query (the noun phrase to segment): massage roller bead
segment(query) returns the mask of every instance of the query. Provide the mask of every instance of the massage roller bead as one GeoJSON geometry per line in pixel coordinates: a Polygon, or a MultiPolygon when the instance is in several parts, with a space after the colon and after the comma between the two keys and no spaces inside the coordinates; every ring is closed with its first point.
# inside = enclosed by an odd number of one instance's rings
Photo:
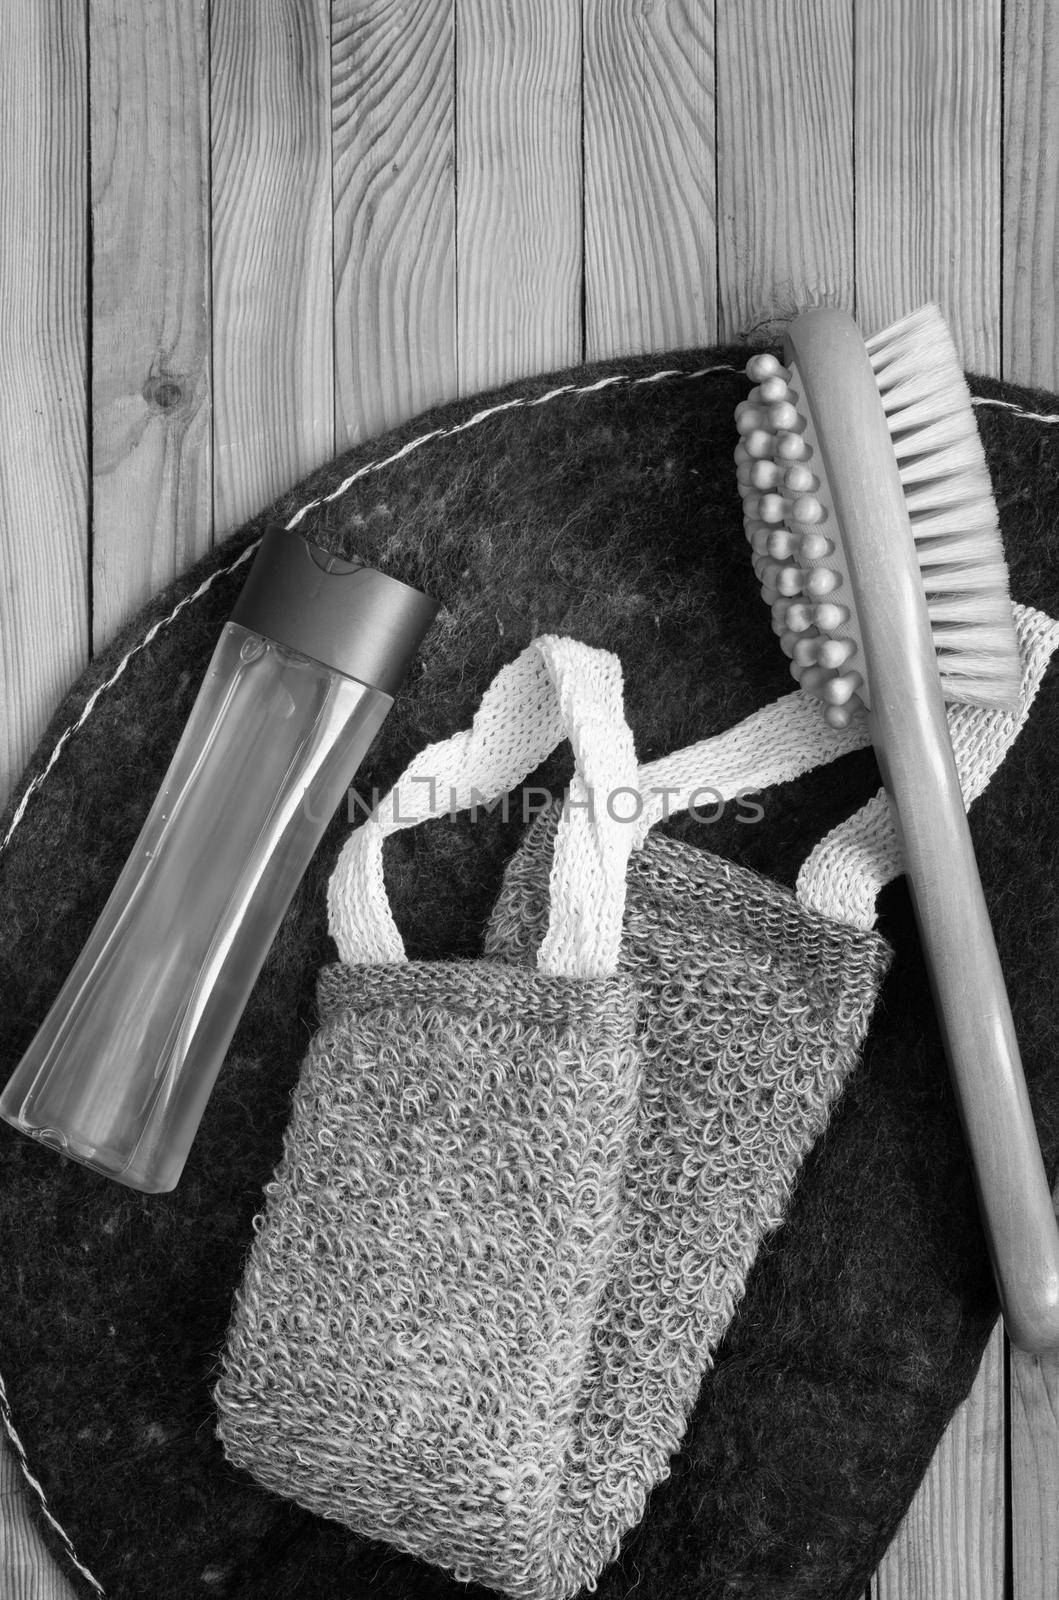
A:
{"type": "Polygon", "coordinates": [[[764,408],[753,405],[748,402],[741,402],[742,411],[737,410],[736,419],[737,431],[744,437],[755,430],[766,426],[768,419],[768,411],[764,408]]]}
{"type": "Polygon", "coordinates": [[[826,705],[824,712],[825,719],[833,728],[841,730],[849,726],[853,716],[853,705],[826,705]]]}
{"type": "Polygon", "coordinates": [[[764,491],[776,489],[780,482],[781,470],[777,463],[770,459],[761,459],[751,463],[749,469],[749,481],[759,490],[764,491]]]}
{"type": "Polygon", "coordinates": [[[776,441],[775,446],[776,459],[788,462],[800,462],[809,459],[812,453],[812,447],[799,434],[791,432],[783,432],[776,441]]]}
{"type": "Polygon", "coordinates": [[[796,563],[790,562],[780,567],[774,584],[780,595],[798,596],[802,591],[803,575],[800,568],[796,563]]]}
{"type": "Polygon", "coordinates": [[[790,401],[791,397],[791,392],[785,379],[777,375],[763,381],[759,388],[760,401],[766,404],[775,404],[790,401]]]}
{"type": "Polygon", "coordinates": [[[741,438],[733,453],[733,459],[737,465],[741,465],[751,459],[741,438]]]}
{"type": "Polygon", "coordinates": [[[813,621],[813,608],[804,601],[799,600],[789,605],[786,612],[786,620],[788,628],[796,632],[803,632],[811,626],[813,621]]]}
{"type": "Polygon", "coordinates": [[[775,440],[773,434],[765,428],[759,428],[744,436],[745,446],[748,456],[755,459],[764,459],[772,457],[775,440]]]}
{"type": "Polygon", "coordinates": [[[820,664],[832,669],[842,669],[856,653],[857,647],[854,641],[849,639],[824,639],[821,644],[818,657],[820,664]]]}
{"type": "Polygon", "coordinates": [[[816,524],[826,520],[826,510],[816,495],[806,494],[798,497],[794,502],[791,511],[792,519],[797,522],[807,524],[816,524]]]}
{"type": "Polygon", "coordinates": [[[812,611],[812,620],[819,628],[823,632],[831,633],[848,622],[850,614],[848,608],[834,602],[825,602],[813,606],[812,611]]]}
{"type": "Polygon", "coordinates": [[[841,585],[841,579],[838,573],[827,567],[817,567],[805,575],[805,591],[813,600],[822,600],[841,585]]]}
{"type": "Polygon", "coordinates": [[[833,705],[846,705],[860,687],[863,681],[859,673],[852,672],[829,679],[822,687],[821,692],[822,696],[827,703],[833,705]]]}
{"type": "Polygon", "coordinates": [[[808,667],[818,662],[821,643],[819,636],[814,632],[808,632],[803,634],[794,635],[796,642],[791,652],[792,659],[801,666],[808,667]]]}
{"type": "Polygon", "coordinates": [[[775,431],[799,435],[807,425],[795,406],[789,401],[782,401],[767,407],[767,421],[775,431]]]}
{"type": "Polygon", "coordinates": [[[770,554],[780,560],[787,560],[797,551],[800,543],[798,535],[786,527],[783,526],[769,530],[767,547],[770,554]]]}
{"type": "Polygon", "coordinates": [[[818,531],[811,531],[804,534],[801,541],[800,554],[803,559],[808,561],[821,560],[833,552],[834,544],[826,535],[818,531]]]}
{"type": "Polygon", "coordinates": [[[787,504],[782,495],[774,493],[768,493],[761,496],[758,506],[757,514],[765,523],[776,524],[783,522],[786,512],[787,504]]]}
{"type": "Polygon", "coordinates": [[[784,489],[794,495],[813,493],[819,488],[819,479],[804,462],[797,462],[787,468],[782,480],[784,489]]]}
{"type": "Polygon", "coordinates": [[[764,352],[760,352],[749,359],[746,366],[746,376],[754,383],[762,382],[772,377],[782,377],[785,381],[789,376],[788,371],[775,356],[764,352]]]}

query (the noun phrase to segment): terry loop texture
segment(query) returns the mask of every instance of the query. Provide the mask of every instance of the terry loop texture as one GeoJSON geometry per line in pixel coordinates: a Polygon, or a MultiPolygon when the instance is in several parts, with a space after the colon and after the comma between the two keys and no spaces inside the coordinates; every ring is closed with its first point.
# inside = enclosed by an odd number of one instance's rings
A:
{"type": "Polygon", "coordinates": [[[632,859],[621,960],[627,984],[550,977],[534,967],[546,932],[558,806],[538,821],[506,875],[487,946],[507,962],[328,967],[319,980],[320,1029],[305,1064],[283,1153],[237,1299],[217,1399],[228,1458],[300,1504],[522,1600],[558,1600],[594,1583],[668,1471],[708,1364],[733,1315],[761,1240],[781,1223],[796,1173],[856,1060],[891,952],[881,936],[846,929],[800,906],[788,890],[698,849],[652,837],[632,859]],[[641,1001],[633,1048],[633,996],[641,1001]]]}
{"type": "MultiPolygon", "coordinates": [[[[885,789],[880,789],[864,806],[829,832],[813,850],[799,872],[795,890],[801,902],[854,927],[869,929],[876,925],[876,900],[883,887],[903,872],[903,857],[892,809],[885,789]]],[[[1059,622],[1036,608],[1017,604],[1012,607],[1020,664],[1019,703],[1011,711],[951,703],[945,710],[966,809],[982,794],[1026,722],[1059,637],[1059,622]]]]}
{"type": "Polygon", "coordinates": [[[585,980],[485,962],[330,967],[321,974],[318,995],[322,1023],[303,1066],[280,1167],[271,1184],[236,1305],[216,1398],[224,1451],[266,1486],[354,1529],[525,1600],[572,1594],[599,1565],[595,1528],[580,1529],[581,1480],[592,1477],[607,1443],[585,1428],[583,1389],[597,1307],[620,1229],[620,1182],[638,1098],[632,991],[626,979],[585,980]]]}
{"type": "MultiPolygon", "coordinates": [[[[583,1400],[586,1436],[593,1450],[582,1491],[591,1538],[599,1550],[615,1553],[617,1540],[642,1517],[649,1490],[666,1477],[704,1373],[742,1298],[746,1279],[763,1239],[781,1224],[800,1165],[825,1128],[828,1115],[859,1055],[892,950],[878,933],[853,930],[801,905],[787,889],[704,850],[652,834],[630,860],[620,969],[634,982],[640,998],[637,1027],[641,1074],[636,1126],[623,1181],[620,1234],[596,1320],[583,1400]]],[[[540,817],[506,871],[485,944],[488,955],[532,964],[547,920],[550,843],[559,812],[540,817]]]]}

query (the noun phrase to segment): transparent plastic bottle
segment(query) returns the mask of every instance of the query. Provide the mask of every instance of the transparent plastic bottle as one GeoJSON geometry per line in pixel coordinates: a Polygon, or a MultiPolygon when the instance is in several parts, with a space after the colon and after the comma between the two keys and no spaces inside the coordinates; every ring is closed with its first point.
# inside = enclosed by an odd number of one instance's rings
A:
{"type": "Polygon", "coordinates": [[[152,1193],[175,1187],[242,1011],[301,875],[393,702],[393,693],[437,608],[427,596],[370,568],[336,560],[292,532],[266,534],[231,621],[226,625],[158,796],[88,942],[0,1099],[0,1115],[21,1130],[124,1184],[152,1193]]]}

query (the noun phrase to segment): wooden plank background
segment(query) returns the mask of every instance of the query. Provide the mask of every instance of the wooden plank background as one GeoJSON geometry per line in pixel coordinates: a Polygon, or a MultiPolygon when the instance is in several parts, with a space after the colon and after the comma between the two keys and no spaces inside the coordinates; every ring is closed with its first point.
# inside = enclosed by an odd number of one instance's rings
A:
{"type": "MultiPolygon", "coordinates": [[[[348,442],[378,432],[439,399],[579,359],[765,335],[805,302],[842,304],[877,326],[926,297],[941,301],[968,367],[1059,390],[1059,8],[1048,0],[334,0],[28,0],[0,8],[0,540],[6,580],[0,590],[0,800],[9,792],[53,708],[84,663],[159,586],[255,508],[348,442]]],[[[1059,1366],[1010,1353],[999,1332],[872,1587],[876,1600],[1044,1600],[1059,1598],[1059,1366]]],[[[10,1453],[0,1454],[0,1589],[6,1600],[57,1600],[68,1587],[37,1545],[10,1453]]]]}

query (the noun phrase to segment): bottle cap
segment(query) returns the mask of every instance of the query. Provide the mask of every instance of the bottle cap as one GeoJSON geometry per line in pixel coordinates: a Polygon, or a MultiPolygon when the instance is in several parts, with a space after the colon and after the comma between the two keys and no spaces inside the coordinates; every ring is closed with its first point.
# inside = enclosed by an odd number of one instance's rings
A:
{"type": "Polygon", "coordinates": [[[396,692],[415,653],[439,610],[439,603],[421,591],[355,560],[344,560],[316,546],[294,531],[278,528],[265,533],[229,620],[391,696],[396,692]]]}

